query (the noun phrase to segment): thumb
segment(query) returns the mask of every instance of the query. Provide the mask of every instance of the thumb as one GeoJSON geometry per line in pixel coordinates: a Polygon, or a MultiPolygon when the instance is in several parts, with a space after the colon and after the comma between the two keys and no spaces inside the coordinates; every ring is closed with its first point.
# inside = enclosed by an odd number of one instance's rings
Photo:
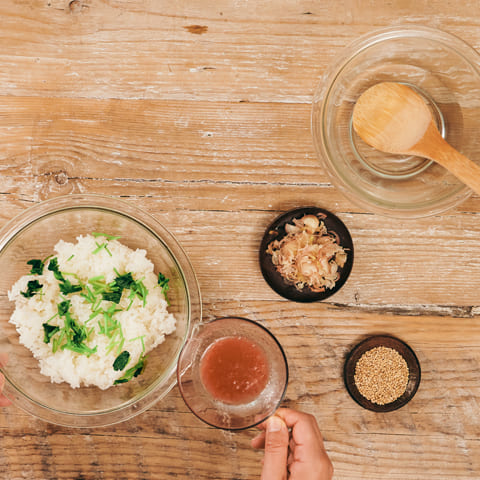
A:
{"type": "Polygon", "coordinates": [[[261,480],[285,480],[287,477],[287,462],[289,438],[289,433],[286,425],[280,417],[276,416],[272,416],[266,421],[265,452],[261,480]]]}

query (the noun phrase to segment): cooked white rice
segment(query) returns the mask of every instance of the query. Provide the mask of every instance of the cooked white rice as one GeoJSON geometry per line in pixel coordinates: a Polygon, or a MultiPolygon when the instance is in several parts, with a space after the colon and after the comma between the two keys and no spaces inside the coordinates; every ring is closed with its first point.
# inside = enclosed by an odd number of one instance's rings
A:
{"type": "MultiPolygon", "coordinates": [[[[20,342],[28,348],[39,362],[41,373],[50,377],[52,382],[67,382],[74,388],[81,386],[97,386],[102,389],[108,388],[130,368],[136,365],[142,356],[163,342],[166,335],[175,331],[176,323],[174,316],[167,311],[167,302],[158,283],[153,264],[146,256],[145,250],[132,250],[116,240],[88,235],[78,237],[76,245],[60,240],[54,248],[60,271],[75,274],[81,282],[85,283],[93,277],[103,275],[107,284],[114,281],[118,273],[123,274],[130,272],[135,280],[142,280],[148,291],[145,305],[140,298],[135,297],[128,311],[126,310],[131,302],[125,290],[118,305],[123,310],[114,314],[121,326],[125,341],[122,348],[130,353],[130,361],[121,371],[114,371],[113,364],[120,352],[118,347],[107,353],[111,339],[100,332],[99,317],[89,320],[93,307],[78,293],[63,295],[52,271],[47,269],[49,261],[45,262],[42,275],[25,275],[14,284],[9,292],[9,299],[15,302],[15,309],[9,321],[15,325],[20,337],[20,342]],[[52,344],[44,343],[44,324],[57,313],[59,303],[66,298],[71,301],[70,312],[80,325],[96,328],[84,343],[91,348],[97,346],[97,352],[88,356],[64,348],[52,353],[52,344]],[[20,293],[26,291],[28,282],[36,278],[43,286],[40,292],[28,299],[20,293]],[[108,250],[104,248],[93,254],[103,242],[108,246],[108,250]],[[145,348],[144,352],[141,338],[143,337],[145,348]]],[[[65,321],[58,316],[49,323],[62,327],[65,321]]],[[[113,302],[103,300],[99,308],[108,309],[113,302]]],[[[77,283],[77,278],[68,275],[72,283],[77,283]]]]}

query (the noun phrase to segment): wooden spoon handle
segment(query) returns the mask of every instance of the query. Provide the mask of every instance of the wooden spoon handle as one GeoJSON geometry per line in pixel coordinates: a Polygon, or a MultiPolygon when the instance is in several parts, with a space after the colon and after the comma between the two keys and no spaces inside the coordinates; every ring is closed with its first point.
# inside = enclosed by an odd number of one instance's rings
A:
{"type": "Polygon", "coordinates": [[[443,139],[435,128],[435,132],[430,136],[426,135],[423,141],[418,144],[412,149],[412,153],[416,153],[417,155],[426,157],[440,164],[473,190],[480,195],[480,166],[459,152],[443,139]],[[424,141],[428,138],[429,141],[424,141]]]}
{"type": "Polygon", "coordinates": [[[480,166],[478,165],[468,158],[460,153],[448,144],[449,148],[442,151],[441,156],[443,158],[436,160],[459,179],[473,190],[480,195],[480,166]]]}

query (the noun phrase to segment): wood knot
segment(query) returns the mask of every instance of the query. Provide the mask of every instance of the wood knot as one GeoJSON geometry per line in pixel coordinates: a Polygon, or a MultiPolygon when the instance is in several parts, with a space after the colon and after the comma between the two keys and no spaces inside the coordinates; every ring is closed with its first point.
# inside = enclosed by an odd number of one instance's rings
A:
{"type": "Polygon", "coordinates": [[[68,181],[69,179],[67,173],[64,171],[59,171],[53,173],[54,178],[58,185],[64,185],[69,182],[68,181]]]}
{"type": "Polygon", "coordinates": [[[82,0],[71,0],[68,5],[69,12],[72,14],[80,14],[83,10],[88,8],[88,5],[82,0]]]}
{"type": "Polygon", "coordinates": [[[191,25],[183,27],[190,33],[200,35],[206,33],[208,30],[208,26],[198,25],[191,25]]]}

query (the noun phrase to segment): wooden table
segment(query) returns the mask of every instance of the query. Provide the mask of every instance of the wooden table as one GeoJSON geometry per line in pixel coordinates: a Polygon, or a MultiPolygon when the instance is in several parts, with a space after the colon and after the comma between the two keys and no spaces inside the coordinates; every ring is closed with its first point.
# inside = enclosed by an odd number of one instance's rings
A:
{"type": "MultiPolygon", "coordinates": [[[[350,203],[329,182],[316,157],[309,128],[312,94],[324,71],[348,42],[375,28],[401,23],[429,24],[456,34],[480,50],[480,20],[477,2],[407,1],[382,2],[286,0],[263,1],[25,0],[1,0],[0,11],[0,224],[41,200],[70,193],[100,193],[120,197],[150,212],[173,232],[187,252],[197,273],[203,298],[204,320],[234,314],[261,322],[277,336],[287,352],[291,377],[284,405],[316,414],[338,479],[480,479],[480,261],[480,199],[476,194],[458,208],[429,218],[401,221],[377,216],[350,203]],[[313,204],[332,210],[347,224],[355,241],[356,257],[352,274],[343,289],[322,303],[301,305],[281,299],[264,282],[256,259],[263,230],[277,215],[292,208],[313,204]],[[396,412],[380,415],[362,409],[350,399],[341,379],[344,356],[357,341],[372,333],[388,333],[406,340],[418,354],[423,374],[420,389],[411,403],[396,412]]],[[[228,433],[207,427],[189,412],[176,387],[165,399],[132,420],[107,428],[78,430],[46,424],[11,406],[0,413],[0,478],[5,479],[242,479],[259,479],[262,454],[249,448],[255,431],[228,433]]]]}

